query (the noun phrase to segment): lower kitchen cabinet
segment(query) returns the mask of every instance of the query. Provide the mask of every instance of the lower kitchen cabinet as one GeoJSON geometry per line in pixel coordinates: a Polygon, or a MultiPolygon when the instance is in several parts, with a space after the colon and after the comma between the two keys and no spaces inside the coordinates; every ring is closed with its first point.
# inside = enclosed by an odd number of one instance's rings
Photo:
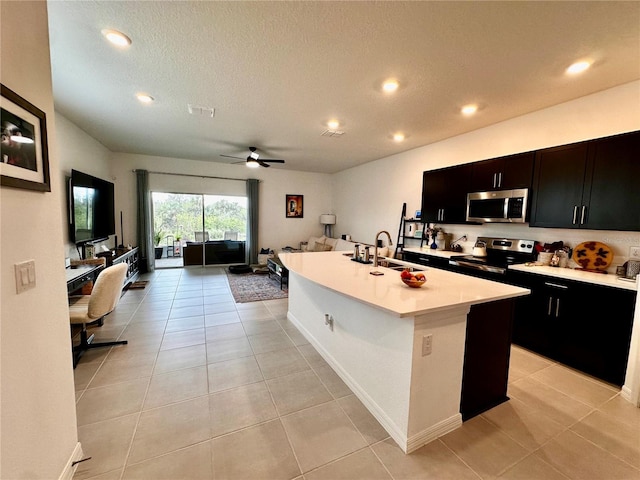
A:
{"type": "Polygon", "coordinates": [[[633,291],[559,279],[540,275],[515,272],[509,277],[513,283],[531,289],[531,296],[516,299],[513,339],[514,343],[558,361],[566,365],[616,385],[624,383],[630,343],[636,293],[633,291]]]}
{"type": "Polygon", "coordinates": [[[512,325],[515,299],[472,305],[467,320],[465,348],[460,410],[463,420],[467,420],[508,400],[507,391],[512,325]]]}
{"type": "Polygon", "coordinates": [[[426,265],[446,270],[449,270],[449,266],[447,258],[438,257],[430,255],[413,252],[405,251],[403,254],[403,260],[405,261],[422,265],[426,265]]]}

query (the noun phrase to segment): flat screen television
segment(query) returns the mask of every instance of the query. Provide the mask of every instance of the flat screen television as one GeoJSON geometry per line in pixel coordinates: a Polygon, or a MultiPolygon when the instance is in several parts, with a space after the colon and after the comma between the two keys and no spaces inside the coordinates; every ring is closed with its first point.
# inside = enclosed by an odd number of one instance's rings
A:
{"type": "Polygon", "coordinates": [[[77,245],[106,239],[111,235],[115,234],[114,184],[110,182],[76,170],[72,170],[68,185],[69,213],[69,230],[70,240],[77,245]]]}

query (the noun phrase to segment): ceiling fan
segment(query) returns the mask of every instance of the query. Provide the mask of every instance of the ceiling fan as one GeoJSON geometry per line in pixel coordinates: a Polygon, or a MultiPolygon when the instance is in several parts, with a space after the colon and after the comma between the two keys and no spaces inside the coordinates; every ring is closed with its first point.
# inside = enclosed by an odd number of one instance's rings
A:
{"type": "MultiPolygon", "coordinates": [[[[246,158],[246,160],[240,157],[225,155],[221,154],[220,156],[230,158],[234,158],[244,160],[247,166],[252,168],[256,168],[259,166],[266,167],[270,167],[269,163],[280,163],[284,165],[285,161],[280,159],[260,159],[259,153],[256,153],[256,147],[249,147],[250,153],[246,158]]],[[[244,163],[242,162],[234,162],[237,163],[244,163]]]]}

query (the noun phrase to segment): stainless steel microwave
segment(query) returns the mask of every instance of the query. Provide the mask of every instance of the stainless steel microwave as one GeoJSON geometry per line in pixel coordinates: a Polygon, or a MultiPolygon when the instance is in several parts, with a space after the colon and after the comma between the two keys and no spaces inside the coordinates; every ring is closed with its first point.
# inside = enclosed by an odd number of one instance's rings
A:
{"type": "Polygon", "coordinates": [[[471,193],[467,194],[467,203],[466,220],[471,222],[490,223],[496,222],[509,223],[525,223],[526,217],[528,193],[528,189],[514,189],[512,190],[506,190],[482,192],[471,193]]]}

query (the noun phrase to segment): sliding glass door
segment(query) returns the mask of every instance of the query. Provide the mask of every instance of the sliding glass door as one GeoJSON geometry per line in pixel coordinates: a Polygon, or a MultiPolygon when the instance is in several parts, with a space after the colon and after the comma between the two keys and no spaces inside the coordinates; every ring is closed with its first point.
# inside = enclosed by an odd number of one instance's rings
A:
{"type": "Polygon", "coordinates": [[[239,196],[199,194],[152,192],[152,202],[154,226],[154,239],[156,243],[156,268],[167,268],[187,266],[244,263],[247,225],[247,198],[239,196]]]}

